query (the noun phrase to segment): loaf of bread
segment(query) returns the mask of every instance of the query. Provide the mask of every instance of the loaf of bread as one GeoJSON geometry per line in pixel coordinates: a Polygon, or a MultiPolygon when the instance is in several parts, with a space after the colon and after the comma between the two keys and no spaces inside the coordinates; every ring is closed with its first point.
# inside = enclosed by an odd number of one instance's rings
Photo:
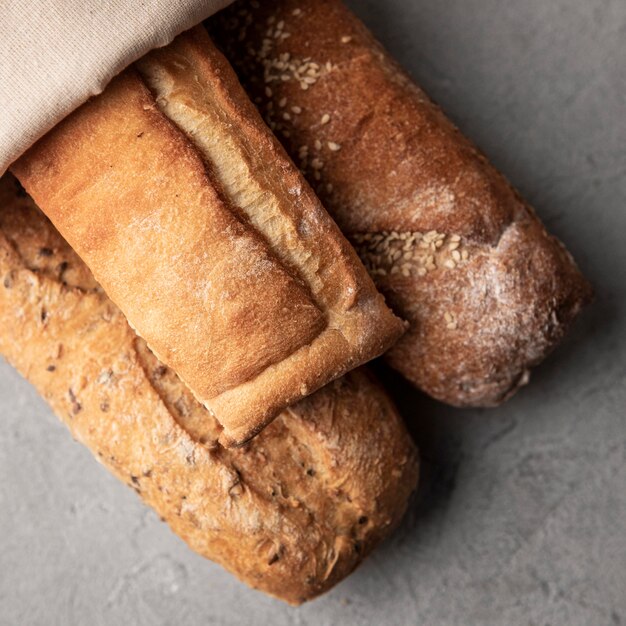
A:
{"type": "Polygon", "coordinates": [[[239,445],[254,436],[283,409],[354,367],[382,353],[403,331],[403,323],[390,312],[357,256],[247,98],[228,63],[212,44],[201,26],[144,58],[135,69],[124,72],[101,94],[68,117],[15,163],[12,169],[35,200],[92,271],[99,283],[161,360],[176,371],[203,404],[211,410],[224,428],[220,440],[226,445],[239,445]]]}
{"type": "Polygon", "coordinates": [[[501,403],[529,379],[529,369],[541,361],[557,344],[590,296],[590,289],[565,247],[547,233],[533,212],[509,184],[410,79],[357,18],[337,0],[239,1],[208,22],[209,29],[237,70],[246,89],[346,235],[353,242],[376,283],[396,312],[410,322],[410,331],[386,354],[390,364],[427,393],[438,399],[459,406],[487,406],[501,403]]]}
{"type": "Polygon", "coordinates": [[[89,447],[105,466],[136,490],[195,551],[221,564],[251,586],[294,604],[317,596],[347,575],[399,521],[417,478],[416,451],[391,401],[363,369],[354,371],[283,412],[264,432],[244,447],[226,450],[218,442],[222,428],[172,371],[159,362],[129,326],[119,309],[107,298],[86,267],[9,175],[0,180],[0,352],[34,385],[68,427],[75,438],[89,447]]]}

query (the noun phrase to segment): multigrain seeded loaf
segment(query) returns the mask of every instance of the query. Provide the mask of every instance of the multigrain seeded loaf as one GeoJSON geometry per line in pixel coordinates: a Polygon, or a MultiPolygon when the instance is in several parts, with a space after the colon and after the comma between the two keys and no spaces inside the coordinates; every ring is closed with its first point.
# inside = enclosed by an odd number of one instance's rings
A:
{"type": "Polygon", "coordinates": [[[134,489],[198,553],[217,562],[251,586],[294,604],[316,597],[346,576],[399,521],[417,479],[417,453],[391,401],[364,369],[355,370],[287,410],[247,446],[227,450],[218,443],[221,427],[212,415],[198,403],[173,372],[158,361],[128,325],[118,308],[106,297],[86,267],[11,176],[0,179],[0,352],[36,387],[78,440],[86,445],[108,469],[134,489]]]}
{"type": "Polygon", "coordinates": [[[401,69],[357,18],[337,0],[237,2],[207,23],[251,97],[357,251],[394,310],[410,322],[410,330],[386,355],[388,362],[431,396],[457,406],[487,406],[501,403],[529,379],[529,371],[555,347],[590,296],[590,288],[563,245],[547,233],[528,205],[401,69]]]}
{"type": "Polygon", "coordinates": [[[254,436],[284,408],[360,364],[382,353],[403,331],[403,323],[390,312],[358,258],[249,101],[230,66],[211,43],[205,30],[200,26],[144,58],[137,67],[118,76],[103,93],[73,113],[15,163],[12,169],[50,219],[90,268],[99,282],[159,358],[174,369],[224,427],[220,440],[226,445],[239,445],[254,436]]]}

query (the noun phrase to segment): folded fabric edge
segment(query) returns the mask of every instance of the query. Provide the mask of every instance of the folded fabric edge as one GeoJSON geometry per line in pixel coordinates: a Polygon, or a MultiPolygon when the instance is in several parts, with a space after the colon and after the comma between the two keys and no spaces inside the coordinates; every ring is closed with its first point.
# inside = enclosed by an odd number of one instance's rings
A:
{"type": "Polygon", "coordinates": [[[31,146],[68,115],[91,97],[101,93],[112,78],[152,49],[167,45],[180,33],[191,28],[229,4],[233,0],[179,0],[173,3],[162,0],[148,0],[139,4],[126,0],[120,0],[107,6],[91,1],[78,4],[67,0],[56,0],[34,8],[31,0],[23,0],[0,5],[0,106],[0,176],[31,146]]]}

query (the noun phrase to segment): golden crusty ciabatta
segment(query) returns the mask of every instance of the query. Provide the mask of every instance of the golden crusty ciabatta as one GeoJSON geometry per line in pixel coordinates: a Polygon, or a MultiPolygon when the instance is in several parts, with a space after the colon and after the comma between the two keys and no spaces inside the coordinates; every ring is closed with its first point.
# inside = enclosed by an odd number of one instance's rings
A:
{"type": "Polygon", "coordinates": [[[397,313],[410,322],[409,332],[386,354],[388,362],[427,393],[443,401],[460,406],[486,406],[500,403],[527,381],[530,370],[556,346],[590,296],[590,288],[562,244],[548,234],[536,216],[505,179],[455,127],[387,53],[355,15],[338,0],[257,0],[238,2],[208,22],[267,121],[306,176],[347,237],[353,242],[375,281],[397,313]]]}
{"type": "Polygon", "coordinates": [[[122,73],[98,96],[65,119],[15,163],[12,170],[95,275],[101,285],[160,359],[173,368],[223,425],[222,440],[225,445],[239,445],[259,432],[281,409],[387,349],[403,330],[402,322],[392,315],[354,252],[249,101],[230,66],[212,44],[202,26],[144,58],[137,68],[122,73]]]}
{"type": "Polygon", "coordinates": [[[9,175],[0,180],[0,352],[34,385],[68,427],[75,438],[87,446],[109,470],[132,487],[195,551],[223,565],[246,583],[293,604],[320,595],[348,574],[398,522],[417,479],[417,453],[391,401],[364,369],[352,372],[282,413],[268,428],[244,448],[226,449],[218,443],[221,427],[171,370],[158,361],[128,325],[120,310],[107,298],[87,268],[9,175]]]}

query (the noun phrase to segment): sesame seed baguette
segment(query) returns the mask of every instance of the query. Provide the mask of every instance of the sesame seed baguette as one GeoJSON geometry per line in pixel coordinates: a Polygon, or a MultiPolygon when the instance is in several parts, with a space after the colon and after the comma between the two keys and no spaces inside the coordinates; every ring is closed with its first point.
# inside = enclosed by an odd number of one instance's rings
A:
{"type": "Polygon", "coordinates": [[[401,69],[354,14],[336,0],[282,0],[258,2],[237,2],[207,23],[257,106],[361,257],[394,310],[411,323],[408,333],[385,354],[389,363],[431,396],[457,406],[492,406],[504,401],[528,380],[529,371],[555,347],[590,296],[590,288],[563,245],[547,233],[528,205],[401,69]]]}
{"type": "Polygon", "coordinates": [[[11,169],[92,271],[99,282],[159,358],[174,369],[224,427],[221,437],[224,445],[241,445],[268,424],[283,408],[387,349],[403,332],[403,323],[391,313],[356,255],[247,98],[228,63],[213,46],[201,25],[143,59],[136,67],[115,78],[103,93],[77,110],[21,157],[11,169]]]}
{"type": "Polygon", "coordinates": [[[226,450],[218,443],[221,427],[172,371],[159,362],[129,326],[120,310],[108,299],[87,268],[10,175],[0,178],[0,352],[37,388],[78,441],[86,445],[104,466],[134,489],[193,550],[225,567],[247,584],[293,604],[313,598],[343,579],[397,525],[417,480],[417,453],[391,400],[364,369],[354,371],[283,412],[266,430],[244,447],[226,450]]]}

